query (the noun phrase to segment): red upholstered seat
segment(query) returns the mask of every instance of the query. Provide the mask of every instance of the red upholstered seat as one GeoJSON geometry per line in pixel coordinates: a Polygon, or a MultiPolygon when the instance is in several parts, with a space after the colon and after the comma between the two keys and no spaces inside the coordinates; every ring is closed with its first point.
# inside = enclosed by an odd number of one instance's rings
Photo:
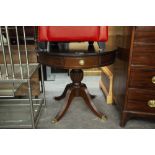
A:
{"type": "Polygon", "coordinates": [[[41,41],[55,41],[59,42],[64,41],[98,41],[102,41],[104,42],[108,40],[108,27],[106,26],[39,26],[38,31],[38,40],[41,41]]]}

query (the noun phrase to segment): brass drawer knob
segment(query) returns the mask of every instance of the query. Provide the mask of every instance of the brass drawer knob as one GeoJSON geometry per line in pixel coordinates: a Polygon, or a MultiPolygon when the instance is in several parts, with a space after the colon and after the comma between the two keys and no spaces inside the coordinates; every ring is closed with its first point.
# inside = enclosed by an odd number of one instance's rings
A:
{"type": "Polygon", "coordinates": [[[85,63],[84,60],[79,60],[79,64],[82,65],[86,64],[85,63]]]}
{"type": "Polygon", "coordinates": [[[148,106],[152,108],[155,107],[155,100],[149,100],[148,102],[148,106]]]}
{"type": "Polygon", "coordinates": [[[152,83],[155,84],[155,76],[153,76],[152,79],[152,83]]]}

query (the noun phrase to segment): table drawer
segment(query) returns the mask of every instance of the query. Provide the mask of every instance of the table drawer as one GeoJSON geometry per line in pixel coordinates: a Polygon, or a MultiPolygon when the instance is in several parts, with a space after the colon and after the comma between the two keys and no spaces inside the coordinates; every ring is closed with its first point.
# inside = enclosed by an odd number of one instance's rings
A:
{"type": "Polygon", "coordinates": [[[69,58],[70,57],[65,58],[65,68],[69,68],[73,69],[76,68],[74,69],[79,68],[90,68],[97,67],[99,64],[99,57],[95,56],[97,57],[92,56],[94,57],[84,57],[78,58],[74,57],[76,58],[71,57],[69,58]]]}
{"type": "Polygon", "coordinates": [[[133,51],[131,63],[135,65],[144,65],[151,66],[155,66],[155,45],[141,44],[134,44],[133,49],[133,51]]]}
{"type": "Polygon", "coordinates": [[[128,91],[128,102],[126,106],[127,106],[126,108],[130,111],[135,111],[144,112],[155,113],[155,91],[146,90],[140,89],[136,89],[130,88],[128,91]],[[152,106],[153,104],[153,108],[152,106]]]}
{"type": "Polygon", "coordinates": [[[136,88],[149,89],[155,90],[155,68],[150,69],[146,69],[142,68],[131,67],[130,74],[129,86],[132,87],[136,88]]]}

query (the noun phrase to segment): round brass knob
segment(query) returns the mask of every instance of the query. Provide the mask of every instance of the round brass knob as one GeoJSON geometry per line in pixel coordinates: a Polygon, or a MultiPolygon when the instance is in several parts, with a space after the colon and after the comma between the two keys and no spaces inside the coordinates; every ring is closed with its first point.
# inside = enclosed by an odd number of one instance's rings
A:
{"type": "Polygon", "coordinates": [[[155,84],[155,76],[153,76],[152,79],[152,83],[155,84]]]}
{"type": "Polygon", "coordinates": [[[152,108],[153,107],[155,107],[155,100],[149,100],[148,102],[148,106],[152,108]]]}
{"type": "Polygon", "coordinates": [[[84,60],[79,60],[79,64],[82,65],[86,64],[85,63],[84,60]]]}

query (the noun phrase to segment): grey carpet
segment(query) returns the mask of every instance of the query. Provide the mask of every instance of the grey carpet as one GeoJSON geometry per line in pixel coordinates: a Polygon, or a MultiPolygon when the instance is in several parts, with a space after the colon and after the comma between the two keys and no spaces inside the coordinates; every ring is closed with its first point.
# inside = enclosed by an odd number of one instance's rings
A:
{"type": "MultiPolygon", "coordinates": [[[[108,118],[106,121],[102,121],[95,116],[87,107],[84,102],[82,98],[76,98],[73,100],[71,105],[68,111],[64,117],[58,123],[54,124],[51,123],[52,120],[57,113],[59,111],[65,100],[57,101],[54,100],[53,97],[61,94],[64,89],[66,84],[70,82],[70,79],[67,74],[56,74],[56,76],[55,81],[52,81],[46,82],[46,87],[47,105],[47,109],[44,109],[41,115],[40,122],[39,120],[38,128],[62,129],[117,129],[122,128],[119,126],[120,118],[119,112],[117,109],[114,105],[108,105],[106,104],[104,96],[102,92],[99,88],[99,81],[100,77],[98,76],[85,76],[83,82],[86,83],[90,93],[97,95],[97,96],[94,100],[95,105],[100,109],[100,111],[105,113],[106,114],[108,118]]],[[[155,128],[155,123],[154,121],[138,120],[134,119],[129,121],[128,122],[125,127],[126,128],[136,128],[140,129],[145,128],[155,128]]]]}
{"type": "MultiPolygon", "coordinates": [[[[52,124],[52,120],[57,113],[59,111],[65,100],[57,101],[54,100],[53,97],[61,94],[67,84],[71,82],[70,79],[67,74],[55,74],[55,81],[51,81],[45,82],[46,88],[47,108],[44,108],[41,114],[41,115],[37,128],[42,129],[120,129],[121,127],[119,126],[120,118],[119,112],[115,106],[113,105],[108,105],[106,104],[104,96],[102,92],[99,88],[99,81],[100,77],[98,76],[85,76],[83,82],[86,83],[90,93],[97,95],[97,96],[94,100],[94,102],[98,109],[106,114],[108,118],[106,121],[102,121],[95,116],[87,107],[84,102],[83,99],[79,98],[75,98],[72,102],[72,103],[68,111],[64,117],[57,123],[56,124],[52,124]]],[[[6,124],[9,124],[11,128],[19,128],[19,124],[20,124],[20,128],[25,128],[25,124],[29,125],[31,120],[30,115],[30,107],[15,106],[11,102],[12,106],[10,107],[0,106],[0,128],[7,128],[6,124]],[[10,121],[11,119],[11,122],[7,122],[5,121],[10,121]],[[18,122],[15,121],[18,119],[18,122]]],[[[134,119],[129,121],[128,122],[125,127],[126,128],[135,129],[140,129],[144,128],[148,129],[151,128],[155,128],[155,121],[151,121],[140,119],[138,120],[134,119]]],[[[1,100],[0,103],[1,105],[1,100]]]]}

